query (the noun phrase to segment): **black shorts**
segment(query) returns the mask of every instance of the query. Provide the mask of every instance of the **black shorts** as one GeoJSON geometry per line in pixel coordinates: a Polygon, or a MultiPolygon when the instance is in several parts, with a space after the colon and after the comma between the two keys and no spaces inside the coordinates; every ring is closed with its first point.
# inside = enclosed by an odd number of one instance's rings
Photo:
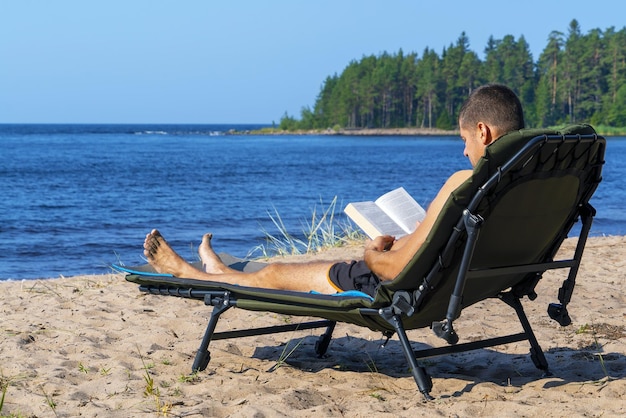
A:
{"type": "Polygon", "coordinates": [[[380,281],[378,277],[369,269],[364,261],[353,261],[348,263],[344,262],[333,264],[329,270],[329,281],[332,286],[339,291],[344,291],[355,290],[363,292],[374,297],[380,281]]]}

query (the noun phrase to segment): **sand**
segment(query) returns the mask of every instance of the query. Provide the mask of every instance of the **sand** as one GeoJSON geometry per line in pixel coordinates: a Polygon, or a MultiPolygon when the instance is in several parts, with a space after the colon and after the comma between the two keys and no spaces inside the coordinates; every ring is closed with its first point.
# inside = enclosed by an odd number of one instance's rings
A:
{"type": "MultiPolygon", "coordinates": [[[[525,417],[614,417],[626,415],[626,342],[625,319],[626,237],[590,238],[570,309],[573,325],[561,327],[546,316],[547,303],[556,301],[556,293],[564,277],[554,273],[546,274],[537,289],[539,296],[536,301],[523,303],[554,375],[545,378],[529,359],[527,343],[516,343],[428,360],[424,363],[433,379],[435,400],[425,403],[408,371],[396,337],[381,349],[381,334],[348,324],[338,324],[326,357],[317,359],[313,347],[321,329],[213,342],[210,347],[212,359],[206,371],[190,376],[191,364],[211,311],[199,301],[143,294],[117,274],[1,283],[0,387],[6,390],[0,416],[41,417],[148,417],[165,412],[170,416],[198,417],[365,416],[388,417],[405,416],[466,417],[470,416],[525,417]]],[[[464,310],[456,326],[462,342],[514,332],[519,328],[510,307],[491,299],[464,310]]],[[[224,314],[218,330],[297,321],[301,318],[232,309],[224,314]]],[[[408,332],[415,348],[443,344],[427,329],[408,332]]],[[[325,256],[352,256],[357,250],[348,248],[325,256]]],[[[564,246],[571,250],[573,243],[568,240],[564,246]]]]}

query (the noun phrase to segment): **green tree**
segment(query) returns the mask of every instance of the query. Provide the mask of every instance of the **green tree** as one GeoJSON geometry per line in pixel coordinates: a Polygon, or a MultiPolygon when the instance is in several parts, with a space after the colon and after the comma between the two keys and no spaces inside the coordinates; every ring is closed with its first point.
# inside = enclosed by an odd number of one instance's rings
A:
{"type": "Polygon", "coordinates": [[[553,125],[559,122],[561,115],[559,111],[558,106],[561,88],[561,71],[560,67],[563,53],[562,50],[564,44],[563,33],[556,31],[552,31],[549,36],[548,40],[548,44],[540,56],[537,67],[538,85],[535,97],[536,121],[538,126],[546,126],[553,125]]]}
{"type": "Polygon", "coordinates": [[[623,84],[618,90],[616,94],[616,99],[609,109],[607,114],[606,123],[611,126],[622,127],[626,127],[626,84],[623,84]]]}
{"type": "Polygon", "coordinates": [[[567,120],[570,124],[576,122],[578,99],[580,95],[582,76],[581,78],[582,64],[581,60],[582,56],[582,46],[580,26],[575,19],[570,22],[568,36],[565,43],[565,47],[563,59],[563,76],[565,107],[567,114],[567,120]]]}
{"type": "Polygon", "coordinates": [[[626,27],[616,32],[614,28],[609,28],[605,33],[606,52],[604,56],[604,65],[607,70],[606,81],[606,90],[603,97],[603,112],[604,118],[596,118],[600,122],[615,126],[626,126],[624,123],[620,124],[616,121],[620,120],[620,112],[624,111],[623,107],[624,101],[623,95],[621,103],[618,98],[620,89],[626,84],[626,27]]]}
{"type": "Polygon", "coordinates": [[[340,76],[340,82],[338,86],[338,105],[340,118],[335,122],[341,125],[353,128],[358,126],[360,90],[359,86],[360,80],[360,69],[358,61],[352,61],[340,76]]]}
{"type": "Polygon", "coordinates": [[[449,130],[454,128],[454,126],[453,121],[451,116],[448,112],[447,109],[444,108],[437,118],[436,124],[436,128],[444,130],[449,130]]]}
{"type": "Polygon", "coordinates": [[[401,62],[400,75],[402,102],[402,120],[398,122],[402,122],[398,126],[415,126],[415,121],[414,116],[417,101],[415,97],[416,91],[417,65],[418,59],[416,53],[411,53],[404,58],[401,62]]]}
{"type": "Polygon", "coordinates": [[[320,92],[317,97],[314,107],[314,117],[316,120],[315,124],[317,128],[326,128],[335,125],[339,117],[337,114],[337,105],[336,103],[337,99],[335,89],[338,83],[338,77],[336,73],[334,76],[328,76],[323,83],[320,92]]]}
{"type": "Polygon", "coordinates": [[[373,79],[373,75],[378,61],[377,57],[371,55],[362,59],[360,63],[360,80],[359,84],[360,112],[358,126],[363,127],[372,127],[376,125],[376,111],[375,111],[377,91],[376,92],[377,87],[373,79]]]}
{"type": "Polygon", "coordinates": [[[291,115],[290,117],[286,111],[280,121],[279,128],[282,130],[292,131],[298,129],[299,129],[299,122],[293,117],[291,115]]]}
{"type": "Polygon", "coordinates": [[[606,52],[606,43],[600,30],[594,29],[582,37],[581,44],[582,42],[580,81],[577,100],[576,120],[581,121],[588,121],[593,118],[599,120],[604,119],[601,114],[602,112],[602,100],[603,94],[607,89],[607,78],[608,70],[603,63],[606,62],[603,58],[606,52]]]}
{"type": "Polygon", "coordinates": [[[481,64],[482,64],[477,54],[472,51],[468,51],[463,56],[458,72],[458,78],[457,83],[460,90],[467,97],[471,91],[483,83],[480,76],[481,64]]]}
{"type": "Polygon", "coordinates": [[[441,120],[448,119],[455,119],[458,109],[466,97],[466,91],[459,77],[459,69],[462,65],[464,57],[469,49],[469,39],[463,31],[454,46],[451,46],[442,53],[442,61],[441,74],[445,88],[445,96],[443,100],[447,117],[442,114],[440,116],[441,120]]]}
{"type": "Polygon", "coordinates": [[[495,40],[492,35],[490,36],[486,47],[484,50],[485,60],[481,68],[482,78],[488,83],[495,83],[502,79],[502,63],[498,51],[498,46],[500,42],[495,40]]]}
{"type": "Polygon", "coordinates": [[[418,125],[422,128],[426,127],[430,128],[434,127],[437,111],[440,105],[439,98],[440,97],[443,83],[440,74],[440,57],[432,50],[426,48],[422,55],[422,59],[416,63],[415,92],[417,109],[416,120],[418,125]]]}
{"type": "Polygon", "coordinates": [[[524,36],[520,36],[517,42],[516,51],[516,58],[519,68],[516,78],[516,84],[512,86],[519,96],[522,103],[524,103],[525,113],[526,122],[532,126],[538,126],[538,120],[537,111],[535,105],[535,94],[537,87],[537,75],[536,66],[533,60],[529,45],[526,41],[524,36]]]}

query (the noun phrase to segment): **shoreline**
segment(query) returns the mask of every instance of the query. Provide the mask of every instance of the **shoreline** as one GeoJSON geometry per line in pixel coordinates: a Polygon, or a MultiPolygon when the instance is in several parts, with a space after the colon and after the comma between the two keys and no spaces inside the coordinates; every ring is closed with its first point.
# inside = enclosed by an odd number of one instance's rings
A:
{"type": "MultiPolygon", "coordinates": [[[[277,128],[264,128],[264,129],[248,131],[239,131],[233,130],[226,132],[226,135],[271,135],[282,136],[287,135],[304,136],[308,135],[349,136],[459,136],[461,132],[457,129],[447,130],[435,128],[348,128],[334,129],[330,128],[326,129],[300,130],[290,131],[277,128]]],[[[620,132],[605,132],[601,129],[597,129],[597,134],[608,138],[626,136],[626,133],[620,132]]]]}
{"type": "MultiPolygon", "coordinates": [[[[537,286],[538,299],[522,302],[554,375],[545,377],[531,362],[527,343],[522,342],[430,359],[424,363],[434,382],[432,402],[424,402],[404,362],[397,337],[392,338],[384,349],[380,346],[384,340],[380,333],[348,324],[338,323],[326,357],[318,359],[313,352],[319,331],[304,331],[211,342],[211,361],[205,371],[190,375],[191,365],[212,309],[197,300],[144,294],[118,274],[0,282],[2,317],[0,390],[7,388],[0,415],[33,416],[60,416],[154,417],[167,412],[172,416],[344,416],[353,417],[374,415],[383,417],[410,416],[521,416],[541,418],[567,416],[624,416],[626,410],[626,236],[589,237],[569,310],[574,323],[562,328],[546,316],[547,303],[555,302],[564,274],[547,272],[537,286]]],[[[464,309],[456,327],[462,342],[500,335],[518,323],[509,307],[496,300],[488,300],[464,309]]],[[[298,322],[306,318],[234,309],[225,314],[217,330],[298,322]]],[[[306,256],[284,257],[280,260],[304,261],[323,258],[351,258],[360,251],[359,245],[306,256]]],[[[416,347],[444,345],[427,329],[409,331],[409,337],[416,347]]],[[[573,251],[575,240],[567,239],[562,251],[573,251]]]]}
{"type": "Polygon", "coordinates": [[[347,136],[456,136],[460,134],[458,129],[452,130],[446,130],[434,128],[357,128],[325,129],[303,130],[289,131],[276,128],[267,128],[265,129],[241,132],[233,130],[226,133],[229,135],[271,135],[282,136],[287,135],[304,136],[308,135],[347,136]]]}

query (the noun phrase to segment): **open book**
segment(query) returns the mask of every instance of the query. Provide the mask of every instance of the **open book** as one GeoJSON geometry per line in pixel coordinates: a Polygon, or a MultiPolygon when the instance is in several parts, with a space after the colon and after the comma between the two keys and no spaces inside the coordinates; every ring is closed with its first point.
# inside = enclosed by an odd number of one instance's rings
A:
{"type": "Polygon", "coordinates": [[[404,188],[400,187],[381,196],[375,202],[354,202],[347,205],[344,211],[371,239],[381,235],[390,235],[397,238],[409,234],[415,230],[416,223],[422,221],[425,215],[425,211],[408,193],[404,188]]]}

